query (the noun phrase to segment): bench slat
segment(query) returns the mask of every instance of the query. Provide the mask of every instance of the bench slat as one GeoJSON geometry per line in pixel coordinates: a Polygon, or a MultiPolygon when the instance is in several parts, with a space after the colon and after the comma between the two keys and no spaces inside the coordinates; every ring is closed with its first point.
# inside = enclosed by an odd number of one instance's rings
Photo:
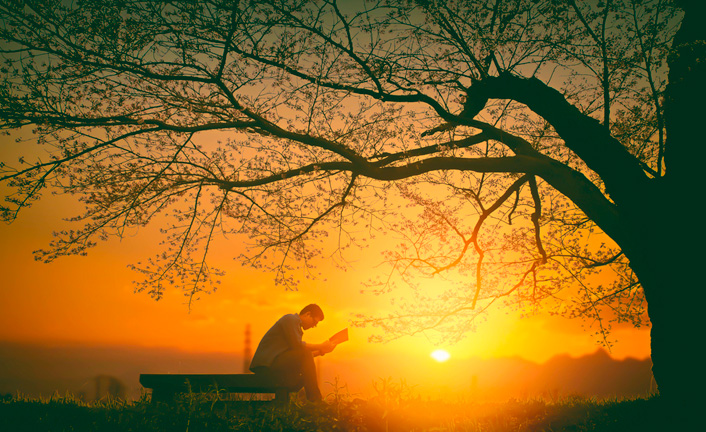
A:
{"type": "Polygon", "coordinates": [[[216,384],[220,387],[247,388],[263,388],[272,389],[286,386],[267,377],[253,374],[140,374],[140,382],[145,388],[164,387],[181,387],[186,386],[188,382],[192,387],[203,387],[212,386],[216,384]]]}
{"type": "Polygon", "coordinates": [[[275,400],[283,402],[287,400],[289,393],[298,391],[302,386],[294,384],[290,385],[259,374],[141,374],[139,381],[144,388],[152,389],[152,402],[170,400],[176,393],[189,391],[196,392],[208,392],[216,389],[234,393],[272,393],[276,395],[275,400]]]}

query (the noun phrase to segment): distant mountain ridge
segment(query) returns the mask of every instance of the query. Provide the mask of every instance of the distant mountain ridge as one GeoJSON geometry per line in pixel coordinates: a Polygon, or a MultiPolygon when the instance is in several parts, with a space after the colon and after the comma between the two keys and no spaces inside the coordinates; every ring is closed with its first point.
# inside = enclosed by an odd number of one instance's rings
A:
{"type": "MultiPolygon", "coordinates": [[[[230,353],[195,353],[165,348],[128,347],[112,346],[101,347],[63,346],[43,346],[0,341],[0,394],[14,394],[18,392],[30,396],[49,396],[55,393],[89,394],[98,376],[110,376],[124,384],[127,397],[138,398],[142,390],[138,380],[140,373],[242,373],[242,356],[230,353]]],[[[645,396],[654,391],[650,359],[636,359],[614,360],[601,348],[594,353],[574,358],[567,355],[556,356],[541,365],[518,357],[485,359],[474,358],[456,362],[451,375],[457,390],[468,392],[482,398],[531,397],[535,396],[556,397],[571,395],[606,397],[632,397],[645,396]]],[[[344,358],[333,357],[323,367],[324,373],[339,374],[344,382],[352,378],[345,375],[345,371],[358,370],[368,383],[376,378],[375,369],[361,371],[344,358]]],[[[330,377],[325,376],[321,381],[323,390],[330,377]]],[[[399,367],[398,374],[405,376],[405,368],[399,367]]]]}
{"type": "Polygon", "coordinates": [[[62,345],[46,346],[0,341],[0,394],[15,394],[19,392],[28,396],[50,396],[55,393],[62,395],[68,392],[75,395],[92,390],[96,376],[110,376],[119,380],[125,385],[127,398],[139,398],[142,388],[139,382],[139,373],[240,373],[242,368],[242,358],[236,355],[223,353],[194,353],[168,348],[137,347],[125,346],[92,346],[62,345]]]}
{"type": "MultiPolygon", "coordinates": [[[[581,396],[610,397],[635,397],[648,395],[656,391],[651,371],[652,363],[650,358],[642,360],[631,358],[620,360],[613,359],[604,349],[599,349],[593,353],[575,358],[567,355],[558,355],[541,364],[530,362],[523,359],[504,359],[500,362],[496,362],[492,359],[486,361],[490,363],[478,368],[478,391],[483,391],[494,396],[499,394],[525,396],[540,395],[554,397],[573,395],[581,396]],[[508,379],[487,376],[487,369],[495,369],[495,375],[507,375],[508,379]]],[[[471,362],[471,372],[475,362],[471,362]]]]}
{"type": "Polygon", "coordinates": [[[559,384],[563,384],[564,391],[571,394],[588,395],[605,397],[610,396],[640,396],[656,391],[651,370],[652,364],[651,359],[640,360],[632,358],[627,358],[623,360],[615,360],[602,348],[592,354],[574,358],[564,355],[554,357],[540,366],[540,371],[534,383],[537,387],[541,382],[546,386],[554,384],[555,388],[559,388],[559,384]]]}

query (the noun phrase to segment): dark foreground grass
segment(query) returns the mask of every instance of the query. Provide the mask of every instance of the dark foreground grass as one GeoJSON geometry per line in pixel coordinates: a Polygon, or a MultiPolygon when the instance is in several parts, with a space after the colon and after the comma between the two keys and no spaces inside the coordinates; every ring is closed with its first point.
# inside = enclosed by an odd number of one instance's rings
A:
{"type": "Polygon", "coordinates": [[[225,401],[198,395],[186,395],[173,404],[152,405],[147,398],[130,402],[116,400],[91,403],[85,403],[70,397],[53,397],[45,400],[19,397],[6,397],[0,401],[0,431],[29,431],[33,432],[56,431],[142,431],[146,432],[179,431],[187,432],[254,431],[469,431],[477,432],[536,431],[657,431],[681,430],[670,427],[657,398],[632,400],[599,401],[594,399],[570,398],[553,402],[538,400],[514,400],[502,403],[486,403],[474,401],[449,402],[411,398],[407,399],[379,397],[368,399],[332,397],[327,403],[311,404],[296,402],[284,405],[261,401],[225,401]]]}

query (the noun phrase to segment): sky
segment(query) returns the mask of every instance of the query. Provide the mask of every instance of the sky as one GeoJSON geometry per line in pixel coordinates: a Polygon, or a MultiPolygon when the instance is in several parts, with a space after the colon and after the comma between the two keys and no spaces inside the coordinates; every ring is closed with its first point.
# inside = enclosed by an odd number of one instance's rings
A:
{"type": "MultiPolygon", "coordinates": [[[[305,332],[305,340],[317,343],[349,325],[354,313],[384,314],[390,307],[388,298],[361,292],[362,283],[370,277],[380,257],[367,251],[347,272],[323,261],[321,268],[326,280],[306,281],[294,292],[274,285],[272,276],[257,269],[241,267],[235,258],[243,246],[242,239],[221,240],[215,251],[213,264],[228,271],[221,286],[215,293],[202,296],[189,308],[182,292],[168,291],[163,299],[155,301],[145,293],[135,293],[132,281],[137,276],[128,266],[158,250],[154,227],[148,227],[122,239],[113,238],[90,250],[87,256],[64,257],[48,264],[34,261],[32,251],[48,246],[54,231],[71,226],[65,219],[78,213],[75,198],[48,194],[11,224],[0,224],[0,341],[45,345],[118,346],[173,348],[189,352],[241,354],[244,349],[244,328],[251,325],[253,351],[262,335],[282,314],[298,312],[305,304],[318,303],[327,317],[318,327],[305,332]]],[[[599,346],[593,330],[582,327],[588,323],[543,315],[522,319],[509,311],[497,310],[478,329],[454,345],[437,346],[424,336],[402,338],[385,344],[368,342],[374,329],[351,327],[349,340],[319,362],[329,375],[336,375],[337,360],[344,359],[349,373],[352,365],[360,365],[358,380],[370,382],[378,376],[394,376],[400,373],[399,364],[408,365],[404,378],[412,383],[443,372],[443,367],[429,355],[438,348],[448,351],[453,361],[474,358],[518,357],[540,363],[560,354],[578,356],[594,352],[599,346]]],[[[649,328],[616,327],[613,334],[615,342],[609,353],[616,359],[631,357],[641,359],[649,356],[649,328]]],[[[11,145],[4,137],[1,148],[6,154],[11,145]]],[[[233,373],[240,373],[239,366],[234,366],[233,373]]]]}

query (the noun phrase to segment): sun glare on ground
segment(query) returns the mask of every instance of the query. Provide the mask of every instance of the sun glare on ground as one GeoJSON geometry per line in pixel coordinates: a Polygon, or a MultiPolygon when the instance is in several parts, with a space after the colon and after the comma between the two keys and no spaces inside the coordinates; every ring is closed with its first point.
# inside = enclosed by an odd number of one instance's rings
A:
{"type": "Polygon", "coordinates": [[[437,361],[438,362],[443,362],[447,361],[450,357],[450,354],[446,351],[442,349],[437,349],[439,350],[436,350],[431,353],[431,357],[437,361]]]}

